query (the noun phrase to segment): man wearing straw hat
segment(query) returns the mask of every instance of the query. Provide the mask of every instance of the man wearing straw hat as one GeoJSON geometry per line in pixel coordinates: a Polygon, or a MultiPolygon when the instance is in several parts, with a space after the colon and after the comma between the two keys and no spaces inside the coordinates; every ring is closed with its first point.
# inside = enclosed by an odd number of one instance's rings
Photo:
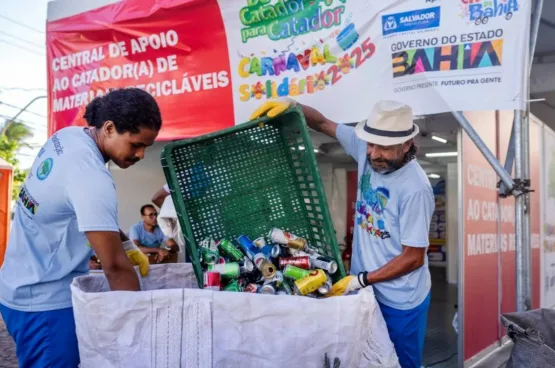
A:
{"type": "MultiPolygon", "coordinates": [[[[419,132],[418,126],[413,123],[412,107],[393,101],[380,101],[374,106],[367,119],[358,123],[355,128],[333,122],[311,107],[301,105],[308,126],[338,140],[348,154],[358,162],[358,187],[355,226],[350,275],[336,284],[332,290],[333,295],[345,295],[367,286],[372,285],[402,367],[420,367],[430,300],[431,283],[426,252],[429,243],[428,236],[430,222],[434,209],[434,197],[430,183],[424,171],[416,161],[416,149],[413,139],[419,132]]],[[[270,117],[278,115],[295,103],[291,100],[266,102],[251,115],[252,120],[265,114],[270,117]]]]}

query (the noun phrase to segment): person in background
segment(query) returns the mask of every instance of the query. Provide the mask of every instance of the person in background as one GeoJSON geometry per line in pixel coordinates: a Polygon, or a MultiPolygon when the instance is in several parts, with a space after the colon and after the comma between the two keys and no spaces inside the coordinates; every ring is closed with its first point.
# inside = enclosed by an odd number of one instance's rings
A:
{"type": "Polygon", "coordinates": [[[173,239],[166,237],[158,225],[157,219],[158,214],[154,206],[149,204],[147,204],[142,206],[140,210],[143,220],[135,224],[130,228],[129,237],[144,254],[150,255],[154,254],[156,263],[159,263],[168,258],[170,252],[173,253],[177,253],[180,249],[173,239]],[[167,244],[169,251],[165,249],[167,244]]]}
{"type": "Polygon", "coordinates": [[[164,184],[153,196],[151,200],[158,208],[162,208],[164,201],[170,194],[170,190],[168,184],[164,184]]]}
{"type": "MultiPolygon", "coordinates": [[[[329,295],[346,294],[372,285],[402,368],[420,368],[430,299],[431,282],[426,251],[429,244],[429,228],[435,205],[432,187],[425,173],[416,160],[416,148],[413,138],[419,134],[419,128],[413,121],[412,107],[393,101],[381,101],[376,103],[367,119],[359,122],[355,128],[329,120],[315,109],[300,104],[309,127],[338,140],[347,153],[358,163],[358,177],[359,183],[357,192],[356,215],[350,271],[352,275],[336,283],[329,295]]],[[[252,114],[251,120],[263,115],[274,117],[289,108],[295,101],[267,101],[252,114]]]]}
{"type": "Polygon", "coordinates": [[[92,249],[100,260],[111,290],[140,291],[140,283],[133,266],[138,264],[142,276],[148,273],[148,260],[119,229],[117,218],[117,202],[115,184],[106,163],[111,161],[124,170],[144,158],[146,148],[154,143],[162,124],[161,116],[157,103],[151,95],[140,89],[115,89],[102,97],[97,97],[88,104],[84,116],[89,127],[68,127],[60,130],[50,137],[39,152],[21,188],[10,233],[4,262],[0,271],[0,311],[9,333],[16,343],[16,353],[20,367],[78,367],[80,362],[70,288],[73,278],[88,274],[92,249]]]}

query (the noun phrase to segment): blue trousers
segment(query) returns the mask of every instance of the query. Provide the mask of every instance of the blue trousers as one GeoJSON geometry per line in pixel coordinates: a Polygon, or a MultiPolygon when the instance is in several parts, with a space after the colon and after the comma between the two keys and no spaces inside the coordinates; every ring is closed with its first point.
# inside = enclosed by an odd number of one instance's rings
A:
{"type": "Polygon", "coordinates": [[[427,315],[430,304],[430,293],[425,300],[418,306],[412,309],[406,310],[395,309],[378,302],[387,326],[390,337],[393,343],[402,368],[419,368],[421,367],[427,320],[427,315]]]}
{"type": "Polygon", "coordinates": [[[42,312],[24,312],[11,309],[0,304],[0,311],[9,333],[16,343],[16,352],[20,368],[77,368],[80,361],[73,312],[72,308],[42,312]]]}

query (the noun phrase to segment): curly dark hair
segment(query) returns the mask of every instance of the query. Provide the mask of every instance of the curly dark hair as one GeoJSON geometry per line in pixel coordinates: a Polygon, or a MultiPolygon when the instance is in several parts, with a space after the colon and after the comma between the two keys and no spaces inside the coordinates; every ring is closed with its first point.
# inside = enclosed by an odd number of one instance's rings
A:
{"type": "Polygon", "coordinates": [[[416,159],[418,151],[418,147],[416,145],[414,141],[413,141],[407,152],[404,157],[403,162],[405,164],[409,162],[414,159],[416,159]]]}
{"type": "Polygon", "coordinates": [[[120,89],[115,89],[103,96],[96,97],[87,105],[84,118],[87,122],[88,126],[99,128],[103,126],[106,121],[113,121],[116,131],[120,134],[127,132],[134,134],[139,132],[141,128],[147,128],[156,131],[160,130],[162,123],[161,113],[155,99],[147,92],[138,88],[124,88],[120,89]]]}
{"type": "Polygon", "coordinates": [[[147,204],[143,205],[140,209],[140,214],[144,216],[145,215],[145,211],[147,208],[151,208],[152,210],[156,211],[155,207],[153,205],[149,204],[147,204]]]}

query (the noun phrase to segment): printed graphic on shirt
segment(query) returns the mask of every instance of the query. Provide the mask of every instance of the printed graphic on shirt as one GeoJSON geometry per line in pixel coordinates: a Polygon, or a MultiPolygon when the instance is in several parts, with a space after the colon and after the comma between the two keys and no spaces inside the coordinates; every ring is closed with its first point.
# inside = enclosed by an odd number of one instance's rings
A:
{"type": "Polygon", "coordinates": [[[356,215],[356,221],[359,226],[373,236],[383,239],[390,238],[390,234],[387,229],[387,225],[383,216],[383,212],[387,205],[390,197],[389,189],[384,187],[372,188],[370,181],[371,175],[371,171],[367,171],[361,176],[359,184],[360,197],[357,202],[356,215]]]}
{"type": "Polygon", "coordinates": [[[52,158],[48,158],[43,161],[42,162],[37,169],[36,175],[38,179],[42,181],[48,177],[53,167],[53,160],[52,158]]]}
{"type": "Polygon", "coordinates": [[[34,215],[35,215],[39,207],[39,203],[30,195],[26,187],[27,186],[23,186],[19,194],[19,199],[24,208],[28,211],[29,214],[34,215]]]}

